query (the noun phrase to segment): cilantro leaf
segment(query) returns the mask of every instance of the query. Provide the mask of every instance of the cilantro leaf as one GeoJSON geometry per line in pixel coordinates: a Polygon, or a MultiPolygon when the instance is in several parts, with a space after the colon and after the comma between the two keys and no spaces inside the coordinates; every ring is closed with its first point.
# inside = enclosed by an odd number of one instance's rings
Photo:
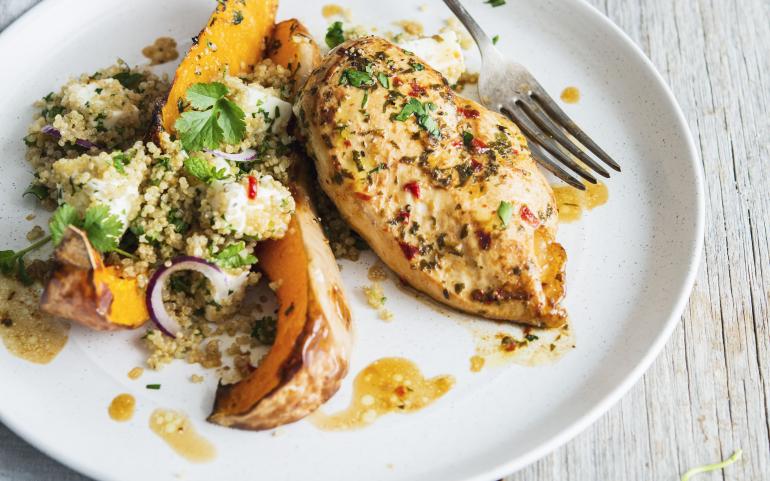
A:
{"type": "Polygon", "coordinates": [[[79,227],[82,225],[80,217],[76,209],[68,204],[64,203],[55,211],[50,220],[49,227],[54,245],[58,245],[63,237],[64,233],[69,225],[73,225],[79,227]]]}
{"type": "Polygon", "coordinates": [[[462,138],[464,146],[469,149],[472,149],[474,137],[473,134],[467,131],[463,131],[462,138]]]}
{"type": "Polygon", "coordinates": [[[107,205],[101,204],[90,208],[86,211],[83,223],[83,228],[95,249],[103,253],[113,251],[118,247],[120,239],[123,233],[123,223],[118,217],[111,213],[107,205]]]}
{"type": "Polygon", "coordinates": [[[420,115],[424,115],[425,111],[422,103],[414,98],[410,98],[408,102],[403,107],[401,112],[394,117],[395,120],[400,121],[405,121],[414,114],[420,115]]]}
{"type": "Polygon", "coordinates": [[[139,73],[133,73],[129,71],[123,71],[125,72],[120,72],[111,77],[117,80],[123,87],[132,90],[136,90],[139,85],[145,78],[143,74],[139,73]]]}
{"type": "Polygon", "coordinates": [[[130,162],[130,158],[126,154],[122,152],[117,152],[112,154],[112,159],[115,170],[119,173],[123,175],[127,175],[125,170],[125,166],[130,162]]]}
{"type": "Polygon", "coordinates": [[[218,149],[223,138],[223,133],[217,122],[216,109],[206,111],[193,111],[185,112],[179,117],[175,123],[175,128],[180,135],[180,139],[185,150],[189,152],[201,151],[205,148],[214,149],[218,149]]]}
{"type": "Polygon", "coordinates": [[[257,262],[257,258],[253,254],[242,255],[242,253],[245,249],[245,242],[243,241],[228,246],[214,256],[214,262],[221,267],[231,269],[247,266],[257,262]]]}
{"type": "Polygon", "coordinates": [[[9,274],[13,272],[18,257],[16,252],[12,250],[5,250],[0,252],[0,270],[5,274],[9,274]]]}
{"type": "Polygon", "coordinates": [[[223,98],[217,101],[216,106],[220,113],[217,122],[223,133],[224,142],[228,144],[237,144],[244,138],[246,125],[244,119],[245,115],[242,109],[235,103],[225,98],[223,98]]]}
{"type": "Polygon", "coordinates": [[[363,88],[375,85],[375,81],[370,72],[353,69],[345,69],[342,74],[340,81],[340,85],[350,85],[357,88],[363,88]]]}
{"type": "Polygon", "coordinates": [[[434,118],[427,114],[418,116],[418,125],[428,132],[432,136],[435,138],[441,138],[441,133],[438,124],[434,118]]]}
{"type": "Polygon", "coordinates": [[[216,82],[210,83],[197,83],[190,86],[186,92],[186,98],[194,109],[201,110],[205,110],[214,106],[217,101],[225,96],[228,92],[227,87],[221,83],[216,82]]]}
{"type": "Polygon", "coordinates": [[[342,27],[343,25],[341,21],[337,21],[330,25],[326,33],[325,40],[327,45],[331,50],[345,41],[342,27]]]}
{"type": "Polygon", "coordinates": [[[190,174],[206,184],[209,184],[214,181],[227,179],[229,176],[224,168],[218,170],[205,159],[201,157],[193,156],[184,160],[184,166],[190,174]]]}
{"type": "Polygon", "coordinates": [[[27,195],[33,195],[39,201],[43,200],[49,196],[49,189],[42,185],[33,183],[29,185],[22,195],[23,197],[27,195]]]}
{"type": "Polygon", "coordinates": [[[501,201],[497,210],[497,214],[501,221],[503,226],[507,227],[511,219],[513,212],[513,204],[509,202],[505,201],[501,201]]]}

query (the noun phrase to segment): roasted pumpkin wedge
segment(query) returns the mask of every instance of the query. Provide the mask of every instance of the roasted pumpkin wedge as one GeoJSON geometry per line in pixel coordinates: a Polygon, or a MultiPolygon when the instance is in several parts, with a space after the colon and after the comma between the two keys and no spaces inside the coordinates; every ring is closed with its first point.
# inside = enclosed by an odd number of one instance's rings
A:
{"type": "MultiPolygon", "coordinates": [[[[347,372],[352,342],[351,315],[343,293],[341,278],[336,261],[319,224],[308,193],[308,176],[303,167],[299,165],[297,181],[291,186],[297,209],[285,238],[260,243],[256,253],[261,269],[270,280],[279,284],[276,293],[279,305],[276,340],[270,351],[255,370],[245,379],[234,385],[220,385],[217,391],[214,408],[209,420],[220,425],[255,430],[268,429],[298,420],[313,412],[336,392],[347,372]]],[[[289,20],[276,25],[270,57],[275,63],[294,70],[295,87],[300,86],[320,60],[318,47],[298,20],[289,20]]]]}
{"type": "Polygon", "coordinates": [[[113,330],[139,327],[147,321],[149,316],[145,306],[144,293],[138,286],[136,279],[122,276],[119,268],[104,266],[101,256],[93,247],[84,232],[70,225],[53,255],[58,264],[41,297],[41,310],[49,314],[67,319],[97,330],[113,330]]]}
{"type": "Polygon", "coordinates": [[[251,71],[256,63],[262,59],[266,46],[266,39],[270,37],[273,31],[278,0],[232,0],[234,1],[219,2],[216,9],[176,71],[171,90],[161,112],[161,125],[167,132],[174,133],[174,124],[179,115],[179,102],[185,95],[188,88],[195,83],[210,82],[216,78],[225,70],[234,76],[251,71]]]}
{"type": "Polygon", "coordinates": [[[255,370],[245,379],[233,385],[220,385],[217,390],[214,408],[208,421],[225,426],[257,430],[268,429],[298,420],[313,412],[337,391],[347,371],[352,342],[351,315],[343,293],[339,270],[309,199],[306,181],[300,180],[292,186],[297,209],[286,236],[279,240],[268,241],[259,245],[256,253],[262,270],[271,281],[279,284],[276,293],[280,305],[278,317],[276,340],[270,351],[255,370]]]}
{"type": "Polygon", "coordinates": [[[320,50],[305,26],[296,19],[290,19],[276,24],[272,39],[269,43],[267,54],[274,63],[285,67],[292,71],[292,92],[296,93],[302,86],[312,72],[321,61],[320,50]]]}

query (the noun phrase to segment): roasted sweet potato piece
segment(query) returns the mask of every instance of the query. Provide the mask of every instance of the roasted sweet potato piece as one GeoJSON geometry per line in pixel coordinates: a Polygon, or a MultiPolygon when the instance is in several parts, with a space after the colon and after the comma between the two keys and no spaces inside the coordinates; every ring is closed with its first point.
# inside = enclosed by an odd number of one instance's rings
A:
{"type": "Polygon", "coordinates": [[[149,317],[145,305],[144,294],[138,286],[136,279],[123,276],[118,268],[104,266],[101,256],[92,246],[84,232],[70,225],[53,255],[58,264],[41,297],[41,311],[76,322],[96,330],[112,330],[140,327],[149,317]]]}
{"type": "Polygon", "coordinates": [[[272,39],[269,45],[268,55],[274,63],[284,66],[293,72],[292,80],[293,84],[292,89],[293,93],[299,90],[316,66],[320,64],[321,58],[319,48],[306,28],[297,19],[290,19],[276,24],[272,39]]]}
{"type": "Polygon", "coordinates": [[[196,41],[177,69],[171,90],[161,112],[161,125],[168,132],[174,132],[174,123],[180,114],[178,103],[185,95],[188,88],[196,83],[213,81],[226,68],[231,75],[236,75],[249,72],[257,62],[261,61],[266,45],[266,40],[273,31],[278,0],[233,0],[225,2],[218,2],[216,9],[199,35],[196,41]]]}

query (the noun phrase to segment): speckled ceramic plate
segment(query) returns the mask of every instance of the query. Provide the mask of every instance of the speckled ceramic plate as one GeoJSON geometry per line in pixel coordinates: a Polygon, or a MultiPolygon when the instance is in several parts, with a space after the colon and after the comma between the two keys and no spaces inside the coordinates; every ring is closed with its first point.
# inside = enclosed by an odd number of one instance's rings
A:
{"type": "MultiPolygon", "coordinates": [[[[467,1],[468,7],[490,33],[501,35],[500,49],[527,66],[553,95],[570,84],[581,88],[583,101],[565,108],[623,165],[623,173],[609,180],[609,203],[589,213],[580,223],[564,225],[559,235],[569,254],[567,305],[571,315],[577,347],[557,363],[533,368],[505,363],[472,374],[468,364],[479,340],[476,332],[507,329],[430,306],[399,290],[392,281],[384,285],[395,319],[385,324],[365,303],[362,291],[371,255],[356,263],[343,262],[343,275],[355,317],[357,336],[350,377],[325,409],[330,412],[348,405],[353,375],[377,358],[400,355],[416,362],[426,375],[452,374],[457,382],[452,390],[433,405],[417,414],[385,416],[368,428],[350,432],[324,432],[305,421],[284,427],[279,433],[228,430],[203,421],[212,404],[216,379],[209,375],[203,384],[190,384],[188,377],[199,370],[180,362],[131,382],[125,374],[144,357],[136,332],[97,334],[73,327],[68,345],[50,365],[39,366],[17,359],[0,346],[0,420],[50,456],[94,478],[109,480],[164,479],[210,480],[214,479],[459,480],[491,480],[516,470],[566,442],[600,416],[636,382],[666,342],[686,303],[701,253],[704,207],[700,164],[685,121],[671,93],[643,54],[609,21],[580,0],[511,0],[497,9],[479,0],[467,1]],[[148,429],[149,414],[157,407],[180,409],[189,414],[199,431],[218,448],[216,460],[206,464],[189,464],[148,429]],[[107,416],[109,400],[122,391],[137,397],[137,411],[132,421],[118,424],[107,416]],[[145,390],[146,383],[163,383],[160,391],[145,390]]],[[[31,224],[22,217],[34,208],[31,200],[20,197],[31,178],[21,139],[33,114],[32,102],[73,76],[112,63],[118,56],[132,63],[144,62],[139,50],[163,34],[184,41],[197,33],[212,9],[212,0],[104,0],[97,2],[46,0],[0,35],[0,93],[0,155],[3,160],[0,246],[21,248],[31,224]]],[[[408,18],[423,21],[428,32],[434,32],[450,14],[439,0],[407,1],[336,0],[351,8],[358,22],[396,30],[391,22],[408,18]]],[[[282,0],[278,18],[299,17],[319,36],[326,30],[320,2],[282,0]]]]}

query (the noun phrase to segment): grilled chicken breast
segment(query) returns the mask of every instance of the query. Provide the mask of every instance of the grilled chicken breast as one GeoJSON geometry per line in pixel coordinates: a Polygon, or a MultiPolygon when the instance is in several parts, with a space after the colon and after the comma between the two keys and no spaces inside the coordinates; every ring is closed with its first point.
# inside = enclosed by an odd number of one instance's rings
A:
{"type": "Polygon", "coordinates": [[[344,217],[392,270],[411,286],[456,309],[490,318],[550,327],[562,326],[567,314],[560,304],[564,294],[565,250],[554,240],[558,219],[553,191],[532,160],[524,136],[510,120],[454,93],[445,79],[419,58],[381,38],[367,37],[344,43],[329,54],[303,87],[296,105],[300,134],[317,168],[320,184],[344,217]]]}

